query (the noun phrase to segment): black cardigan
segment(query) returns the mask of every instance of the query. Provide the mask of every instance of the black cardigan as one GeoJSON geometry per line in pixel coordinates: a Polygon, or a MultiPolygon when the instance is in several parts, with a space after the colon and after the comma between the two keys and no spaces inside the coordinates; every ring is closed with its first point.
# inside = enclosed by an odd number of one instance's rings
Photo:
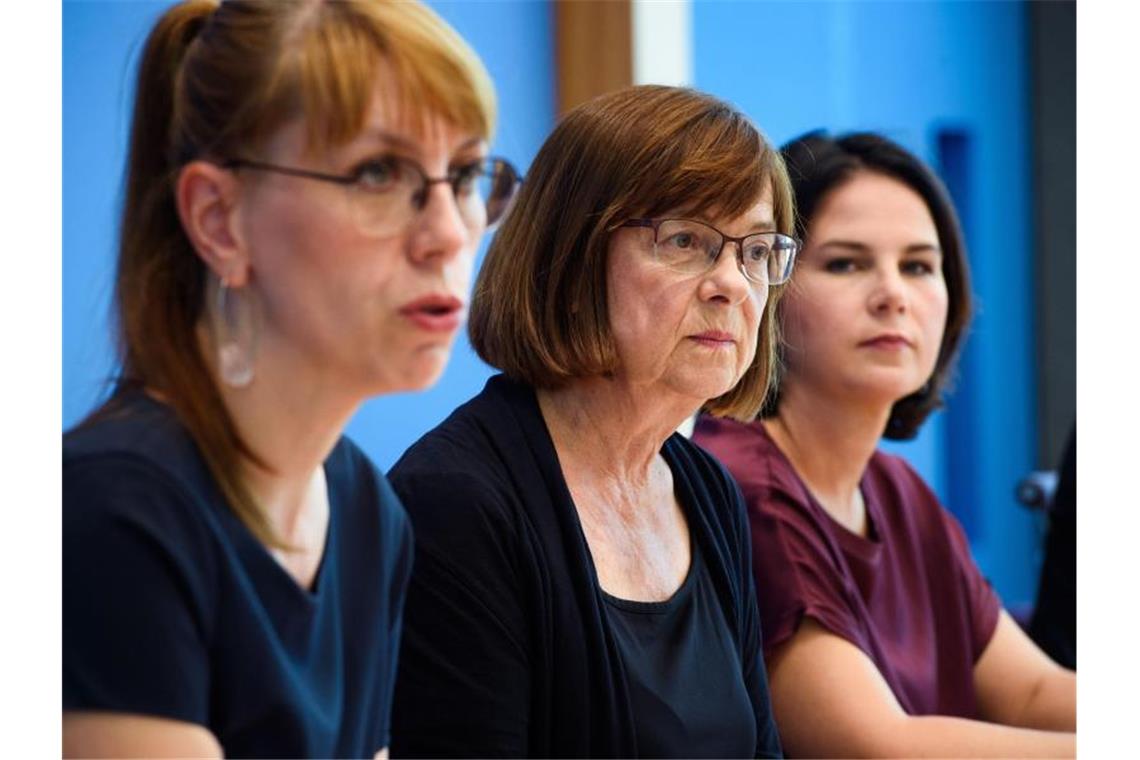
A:
{"type": "MultiPolygon", "coordinates": [[[[413,521],[416,556],[404,614],[404,629],[393,711],[392,756],[445,756],[632,757],[636,753],[634,727],[624,669],[606,618],[601,591],[579,520],[533,390],[500,375],[490,379],[482,392],[410,448],[388,475],[413,521]]],[[[699,544],[739,651],[745,683],[756,712],[757,757],[780,755],[762,658],[745,509],[736,484],[718,461],[680,435],[672,435],[662,449],[693,537],[699,544]]]]}

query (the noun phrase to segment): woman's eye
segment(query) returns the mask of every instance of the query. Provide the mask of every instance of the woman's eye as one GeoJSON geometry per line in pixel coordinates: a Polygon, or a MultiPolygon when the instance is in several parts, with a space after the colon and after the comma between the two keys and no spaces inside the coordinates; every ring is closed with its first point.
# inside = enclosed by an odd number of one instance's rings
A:
{"type": "Polygon", "coordinates": [[[856,267],[854,260],[849,258],[836,258],[828,260],[825,264],[825,270],[832,273],[846,273],[854,271],[856,267]]]}
{"type": "Polygon", "coordinates": [[[365,189],[375,191],[389,189],[399,182],[403,173],[403,169],[397,160],[388,158],[370,161],[360,166],[356,171],[357,183],[365,189]]]}
{"type": "Polygon", "coordinates": [[[911,261],[905,262],[902,266],[902,270],[904,274],[913,275],[927,275],[935,273],[932,265],[924,261],[911,261]]]}
{"type": "Polygon", "coordinates": [[[757,261],[766,259],[769,255],[771,249],[769,245],[765,243],[756,243],[749,245],[745,251],[745,258],[757,261]]]}
{"type": "Polygon", "coordinates": [[[678,233],[671,236],[666,242],[669,245],[676,248],[685,249],[692,248],[694,241],[694,236],[690,233],[678,233]]]}
{"type": "Polygon", "coordinates": [[[457,195],[469,193],[473,190],[479,177],[483,174],[481,161],[453,169],[453,181],[455,190],[457,195]]]}

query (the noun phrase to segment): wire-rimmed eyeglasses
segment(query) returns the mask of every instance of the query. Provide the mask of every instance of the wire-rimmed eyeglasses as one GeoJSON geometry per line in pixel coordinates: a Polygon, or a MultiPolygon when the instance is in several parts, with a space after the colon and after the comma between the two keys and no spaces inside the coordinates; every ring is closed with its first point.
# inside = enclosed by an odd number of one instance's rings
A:
{"type": "Polygon", "coordinates": [[[361,232],[378,237],[399,233],[409,225],[426,204],[429,187],[434,184],[446,183],[451,186],[461,218],[470,230],[479,230],[491,227],[500,221],[514,197],[521,181],[518,173],[507,160],[495,157],[483,158],[450,168],[445,177],[430,177],[419,164],[407,158],[388,156],[363,163],[347,175],[338,175],[241,158],[228,159],[221,164],[228,169],[250,169],[338,184],[349,190],[353,212],[361,232]]]}
{"type": "Polygon", "coordinates": [[[710,270],[718,260],[726,242],[736,242],[738,267],[748,280],[759,287],[783,284],[790,277],[796,256],[802,243],[796,238],[773,231],[760,232],[738,237],[728,236],[705,222],[689,219],[658,219],[638,218],[621,223],[620,227],[644,227],[654,230],[653,258],[664,266],[677,272],[692,275],[702,274],[710,270]]]}

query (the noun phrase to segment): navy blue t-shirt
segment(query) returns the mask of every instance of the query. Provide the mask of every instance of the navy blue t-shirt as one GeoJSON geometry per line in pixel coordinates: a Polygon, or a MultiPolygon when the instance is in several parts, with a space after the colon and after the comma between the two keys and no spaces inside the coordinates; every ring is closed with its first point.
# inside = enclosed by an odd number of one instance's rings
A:
{"type": "Polygon", "coordinates": [[[370,757],[389,743],[389,720],[404,596],[411,565],[411,533],[406,514],[386,480],[355,445],[342,437],[324,464],[330,507],[326,548],[312,589],[301,588],[228,508],[194,444],[168,407],[140,393],[128,392],[118,398],[115,411],[63,436],[63,709],[111,711],[169,718],[203,725],[215,735],[227,756],[370,757]]]}

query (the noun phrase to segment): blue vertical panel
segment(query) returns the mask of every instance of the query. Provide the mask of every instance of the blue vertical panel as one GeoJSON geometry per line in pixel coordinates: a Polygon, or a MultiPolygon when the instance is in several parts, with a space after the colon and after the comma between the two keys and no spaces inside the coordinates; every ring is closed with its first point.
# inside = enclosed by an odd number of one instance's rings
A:
{"type": "Polygon", "coordinates": [[[971,443],[973,456],[954,476],[979,482],[977,497],[984,531],[974,545],[979,560],[1011,607],[1032,601],[1036,578],[1036,530],[1032,517],[1013,500],[1014,484],[1035,465],[1035,408],[1031,214],[1029,97],[1025,9],[1022,4],[965,4],[958,12],[969,22],[977,48],[988,53],[989,60],[967,59],[972,63],[971,78],[979,104],[972,128],[978,136],[974,201],[972,211],[971,263],[979,302],[970,346],[975,363],[963,367],[977,401],[971,443]]]}
{"type": "Polygon", "coordinates": [[[884,444],[884,448],[907,458],[969,529],[976,558],[1005,600],[1015,605],[1032,599],[1035,574],[1034,530],[1031,518],[1013,502],[1012,485],[1033,465],[1034,403],[1030,218],[1028,73],[1023,2],[730,2],[723,0],[694,0],[695,85],[736,103],[778,144],[820,126],[834,132],[867,129],[883,132],[940,169],[938,134],[949,125],[968,131],[969,198],[960,199],[970,216],[968,245],[978,307],[956,393],[949,400],[947,409],[932,416],[914,442],[884,444]]]}
{"type": "MultiPolygon", "coordinates": [[[[116,250],[116,220],[119,209],[137,57],[146,33],[169,2],[68,1],[64,3],[64,208],[63,297],[64,304],[63,409],[64,427],[73,425],[101,399],[115,368],[108,321],[116,250]]],[[[547,4],[515,0],[499,2],[466,2],[439,0],[430,4],[470,42],[485,62],[496,84],[499,102],[499,127],[492,149],[525,170],[554,122],[555,109],[551,7],[547,4]]],[[[491,371],[476,358],[463,335],[458,339],[454,359],[442,379],[430,392],[380,398],[365,404],[349,426],[349,432],[383,469],[389,467],[412,442],[445,417],[451,410],[479,390],[491,371]]]]}
{"type": "MultiPolygon", "coordinates": [[[[948,485],[948,502],[952,505],[969,538],[976,543],[982,537],[977,508],[984,500],[979,479],[965,476],[972,470],[974,421],[979,415],[977,382],[959,382],[953,395],[952,413],[948,417],[946,455],[949,469],[953,476],[948,485]]],[[[971,165],[974,152],[974,140],[966,129],[942,128],[936,134],[936,168],[944,181],[957,209],[965,241],[976,239],[973,215],[974,185],[971,165]]],[[[958,371],[960,377],[975,378],[979,369],[977,342],[967,339],[959,358],[958,371]]]]}

